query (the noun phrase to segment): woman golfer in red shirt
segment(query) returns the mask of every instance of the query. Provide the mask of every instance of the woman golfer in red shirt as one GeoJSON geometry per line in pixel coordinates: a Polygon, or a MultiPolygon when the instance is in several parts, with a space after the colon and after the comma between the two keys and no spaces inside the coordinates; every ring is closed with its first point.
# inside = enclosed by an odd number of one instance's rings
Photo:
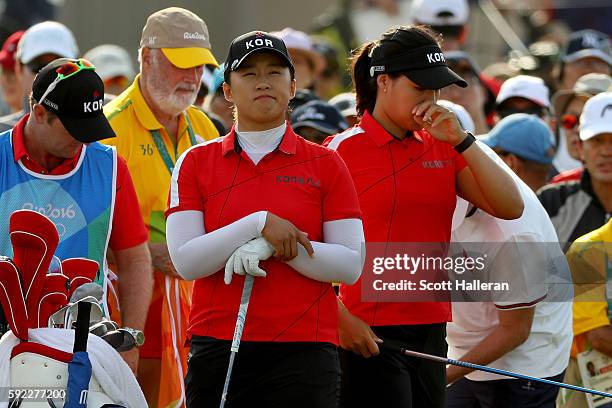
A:
{"type": "Polygon", "coordinates": [[[170,255],[178,273],[186,279],[195,280],[188,332],[191,344],[186,383],[187,407],[211,407],[219,405],[229,360],[231,343],[243,286],[245,273],[257,276],[254,282],[240,347],[233,368],[227,399],[227,407],[337,407],[340,382],[338,354],[338,305],[331,282],[355,283],[361,273],[363,230],[356,192],[345,164],[337,153],[298,137],[285,120],[289,100],[294,96],[296,85],[292,63],[282,39],[263,32],[250,32],[232,41],[226,64],[224,90],[226,98],[235,105],[236,121],[229,135],[194,147],[184,153],[178,161],[173,173],[167,216],[167,239],[170,255]]]}
{"type": "MultiPolygon", "coordinates": [[[[401,27],[387,31],[377,40],[364,44],[355,54],[352,65],[352,72],[357,98],[357,110],[362,119],[358,125],[326,141],[327,145],[340,153],[347,165],[355,183],[362,212],[366,243],[446,243],[450,240],[451,222],[457,194],[497,217],[511,219],[520,217],[524,205],[512,179],[473,143],[474,136],[462,130],[454,113],[436,103],[440,88],[448,86],[467,86],[466,82],[447,67],[443,53],[433,33],[424,27],[401,27]]],[[[361,300],[363,275],[358,284],[352,286],[341,284],[339,330],[342,349],[343,375],[342,399],[345,407],[366,406],[392,408],[420,407],[429,408],[442,407],[444,403],[445,368],[442,364],[405,357],[396,353],[380,351],[380,344],[392,345],[446,357],[445,327],[451,316],[450,304],[446,302],[365,302],[361,300]]],[[[363,274],[372,273],[365,268],[363,274]]]]}

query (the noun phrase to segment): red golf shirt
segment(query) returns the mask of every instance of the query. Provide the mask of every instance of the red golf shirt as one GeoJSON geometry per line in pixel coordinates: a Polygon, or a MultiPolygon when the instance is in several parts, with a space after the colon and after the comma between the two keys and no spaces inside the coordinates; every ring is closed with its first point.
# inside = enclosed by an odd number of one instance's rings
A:
{"type": "MultiPolygon", "coordinates": [[[[322,222],[351,218],[361,218],[356,192],[345,164],[337,153],[298,137],[288,125],[280,146],[255,165],[235,141],[237,136],[233,130],[225,137],[191,148],[176,165],[170,196],[178,197],[178,204],[168,209],[167,215],[177,211],[194,210],[203,212],[206,232],[214,231],[257,211],[266,210],[290,221],[313,241],[323,241],[322,222]]],[[[337,343],[337,304],[332,285],[307,278],[286,264],[272,258],[259,264],[268,273],[265,278],[257,279],[254,285],[242,339],[248,341],[312,341],[337,343]]],[[[188,335],[209,336],[220,339],[232,339],[244,278],[235,275],[230,286],[223,283],[223,270],[195,281],[193,289],[192,305],[188,335]]]]}
{"type": "MultiPolygon", "coordinates": [[[[367,243],[449,242],[452,217],[456,201],[455,180],[457,173],[467,165],[464,160],[449,144],[435,140],[427,131],[416,132],[402,140],[397,140],[382,127],[367,111],[358,125],[327,140],[325,144],[338,151],[347,164],[356,187],[363,216],[364,233],[367,243]]],[[[426,324],[450,321],[451,317],[450,303],[444,302],[419,303],[415,302],[361,302],[361,279],[353,286],[340,284],[340,297],[347,308],[354,314],[372,326],[426,324]]],[[[365,267],[363,274],[369,271],[365,267]]]]}

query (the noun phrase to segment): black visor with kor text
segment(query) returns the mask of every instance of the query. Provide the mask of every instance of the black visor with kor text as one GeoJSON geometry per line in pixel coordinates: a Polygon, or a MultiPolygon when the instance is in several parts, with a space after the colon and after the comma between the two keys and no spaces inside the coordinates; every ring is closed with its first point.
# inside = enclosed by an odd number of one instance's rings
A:
{"type": "Polygon", "coordinates": [[[431,45],[417,48],[407,52],[389,57],[381,55],[381,46],[376,47],[372,50],[371,57],[370,77],[374,77],[378,74],[388,73],[386,74],[400,73],[406,76],[419,86],[425,89],[437,90],[453,84],[463,87],[467,87],[467,82],[448,67],[443,52],[438,46],[431,45]]]}
{"type": "Polygon", "coordinates": [[[225,64],[224,79],[227,80],[231,71],[239,69],[242,63],[252,54],[256,52],[262,52],[266,51],[275,53],[279,55],[283,58],[293,75],[294,71],[294,67],[290,56],[283,40],[278,37],[263,31],[253,31],[242,35],[236,38],[231,42],[229,52],[225,64]]]}

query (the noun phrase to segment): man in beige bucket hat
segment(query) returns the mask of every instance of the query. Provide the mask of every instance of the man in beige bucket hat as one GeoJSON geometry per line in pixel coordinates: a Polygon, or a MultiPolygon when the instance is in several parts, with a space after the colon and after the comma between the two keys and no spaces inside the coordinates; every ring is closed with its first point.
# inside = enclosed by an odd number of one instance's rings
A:
{"type": "Polygon", "coordinates": [[[150,407],[182,406],[184,402],[183,379],[186,373],[186,360],[188,349],[184,347],[192,284],[181,279],[177,274],[170,260],[166,244],[164,214],[173,169],[181,154],[195,144],[217,137],[218,133],[208,116],[192,105],[196,98],[205,65],[219,66],[212,53],[208,30],[203,20],[195,14],[182,8],[171,7],[156,12],[149,16],[142,32],[139,53],[140,70],[132,85],[107,105],[104,110],[118,137],[107,140],[108,144],[116,145],[118,153],[125,158],[133,178],[144,221],[149,230],[149,242],[154,268],[154,289],[145,327],[145,342],[140,351],[138,378],[150,407]]]}

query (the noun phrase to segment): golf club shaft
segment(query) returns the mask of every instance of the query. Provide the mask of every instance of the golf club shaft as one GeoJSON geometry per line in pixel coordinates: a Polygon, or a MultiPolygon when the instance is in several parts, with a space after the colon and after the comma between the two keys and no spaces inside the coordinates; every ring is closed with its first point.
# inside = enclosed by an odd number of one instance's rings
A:
{"type": "Polygon", "coordinates": [[[520,38],[504,18],[495,5],[491,0],[479,0],[479,6],[492,25],[498,32],[508,46],[514,50],[518,50],[524,55],[530,55],[530,52],[520,38]]]}
{"type": "Polygon", "coordinates": [[[238,351],[244,326],[245,321],[250,299],[254,278],[252,275],[246,274],[240,302],[231,348],[230,358],[222,394],[220,404],[220,408],[224,408],[232,372],[235,356],[238,351]]]}
{"type": "MultiPolygon", "coordinates": [[[[402,348],[398,351],[405,355],[429,360],[446,364],[449,364],[481,371],[522,379],[539,382],[560,387],[609,398],[612,398],[612,394],[600,391],[555,381],[530,376],[516,373],[504,370],[476,364],[437,356],[413,351],[402,348]]],[[[393,347],[387,347],[393,350],[393,347]]]]}

